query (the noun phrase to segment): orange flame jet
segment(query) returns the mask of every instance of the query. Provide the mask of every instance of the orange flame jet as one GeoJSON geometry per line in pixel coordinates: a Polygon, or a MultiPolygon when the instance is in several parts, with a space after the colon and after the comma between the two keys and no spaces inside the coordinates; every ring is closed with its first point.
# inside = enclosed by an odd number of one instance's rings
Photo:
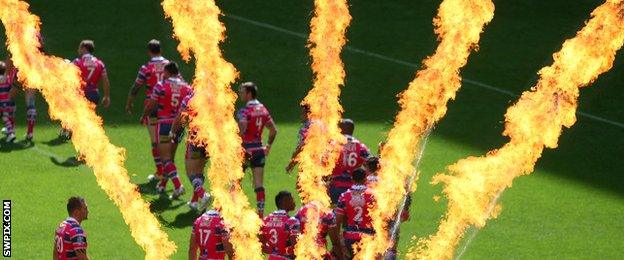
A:
{"type": "Polygon", "coordinates": [[[229,88],[238,75],[235,67],[223,58],[219,45],[224,39],[225,27],[219,20],[220,10],[213,1],[164,0],[162,5],[167,17],[171,18],[175,35],[180,41],[178,48],[184,60],[189,61],[191,51],[196,59],[195,77],[193,84],[195,94],[190,103],[191,109],[197,113],[191,118],[190,127],[198,129],[197,138],[205,143],[210,155],[211,166],[208,172],[215,207],[219,208],[228,226],[233,229],[230,237],[237,259],[261,259],[261,245],[257,237],[262,221],[250,206],[247,198],[240,186],[240,182],[243,177],[243,151],[238,126],[233,117],[237,95],[229,88]]]}
{"type": "Polygon", "coordinates": [[[397,116],[393,129],[389,132],[387,142],[381,150],[381,168],[379,172],[379,182],[372,188],[377,202],[370,210],[376,235],[365,237],[360,244],[360,252],[355,256],[359,259],[371,259],[381,256],[392,244],[387,233],[388,227],[388,222],[393,220],[402,197],[407,194],[406,185],[409,176],[415,172],[415,168],[412,163],[419,152],[418,143],[430,128],[445,115],[447,102],[454,97],[461,85],[459,71],[466,63],[471,50],[476,49],[483,27],[493,18],[494,10],[494,4],[489,0],[445,0],[441,4],[434,22],[440,42],[435,53],[423,61],[424,68],[416,73],[416,77],[409,85],[408,89],[400,95],[401,110],[397,116]]]}
{"type": "Polygon", "coordinates": [[[624,2],[619,0],[611,0],[594,10],[591,18],[575,37],[564,42],[561,50],[553,55],[554,62],[551,66],[543,68],[539,71],[540,79],[530,91],[524,92],[518,102],[507,110],[504,135],[509,137],[510,141],[500,149],[488,152],[486,156],[465,158],[448,167],[449,175],[439,174],[434,177],[433,184],[444,183],[444,192],[448,198],[448,210],[436,234],[425,240],[419,241],[417,248],[413,248],[407,257],[411,259],[449,259],[453,257],[455,247],[469,226],[483,227],[488,219],[495,216],[500,209],[489,210],[496,202],[497,194],[511,186],[514,178],[533,172],[535,164],[545,147],[556,148],[563,127],[571,127],[576,121],[575,115],[580,88],[592,83],[599,75],[607,71],[612,67],[616,52],[624,43],[624,2]]]}
{"type": "Polygon", "coordinates": [[[0,0],[0,17],[6,29],[8,49],[12,55],[12,61],[19,70],[18,75],[19,79],[26,86],[40,90],[49,105],[50,116],[54,119],[60,119],[64,127],[73,130],[72,140],[75,147],[84,156],[87,165],[93,168],[98,183],[101,187],[119,208],[125,221],[129,225],[131,233],[136,242],[146,251],[146,259],[167,259],[176,249],[176,245],[168,239],[167,234],[160,229],[160,224],[150,211],[149,206],[142,199],[135,185],[130,182],[127,172],[123,165],[125,151],[111,144],[104,131],[101,118],[95,114],[93,105],[89,104],[80,90],[81,82],[80,72],[74,65],[66,63],[63,59],[52,56],[47,56],[39,51],[40,43],[37,37],[40,27],[39,17],[29,13],[29,6],[26,2],[15,0],[0,0]]]}
{"type": "Polygon", "coordinates": [[[339,98],[341,90],[340,86],[344,85],[345,72],[340,56],[341,51],[346,42],[345,34],[351,20],[346,0],[314,0],[315,10],[310,24],[311,28],[309,39],[310,54],[312,58],[312,69],[314,73],[314,86],[302,102],[310,106],[309,120],[311,124],[308,130],[304,145],[297,158],[299,165],[299,172],[298,183],[301,197],[304,203],[315,201],[319,204],[318,210],[309,210],[304,234],[298,239],[295,250],[298,259],[322,259],[322,255],[326,253],[326,248],[318,244],[316,239],[318,234],[319,211],[329,211],[330,201],[323,178],[331,174],[339,155],[339,147],[346,141],[338,127],[343,111],[339,98]]]}

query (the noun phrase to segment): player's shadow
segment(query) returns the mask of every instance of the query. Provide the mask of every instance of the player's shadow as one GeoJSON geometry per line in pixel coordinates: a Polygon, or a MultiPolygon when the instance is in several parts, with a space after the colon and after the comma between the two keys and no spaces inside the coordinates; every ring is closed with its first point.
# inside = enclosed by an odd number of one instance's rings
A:
{"type": "Polygon", "coordinates": [[[161,213],[167,210],[174,210],[187,204],[183,201],[177,201],[179,200],[174,201],[170,200],[166,194],[160,194],[156,199],[151,201],[150,204],[150,210],[155,213],[161,213]]]}
{"type": "Polygon", "coordinates": [[[194,210],[189,209],[189,211],[182,213],[178,214],[172,222],[169,222],[163,219],[160,219],[162,224],[168,227],[173,228],[184,228],[192,225],[195,220],[202,214],[194,210]]]}
{"type": "Polygon", "coordinates": [[[64,138],[60,136],[57,136],[57,137],[48,141],[44,142],[43,143],[49,146],[59,146],[64,144],[68,142],[67,139],[64,138]]]}
{"type": "Polygon", "coordinates": [[[84,162],[79,160],[74,156],[68,158],[63,161],[61,161],[57,158],[53,156],[50,156],[50,159],[53,164],[57,166],[68,167],[77,167],[83,164],[84,164],[84,162]]]}
{"type": "Polygon", "coordinates": [[[18,142],[6,142],[6,138],[2,138],[1,140],[0,138],[0,153],[10,153],[8,152],[23,150],[31,148],[35,145],[33,144],[35,143],[27,141],[23,140],[18,142]]]}
{"type": "Polygon", "coordinates": [[[137,185],[138,189],[138,191],[142,194],[146,194],[155,195],[160,193],[156,190],[156,184],[158,183],[158,179],[154,179],[147,182],[143,183],[137,185]]]}

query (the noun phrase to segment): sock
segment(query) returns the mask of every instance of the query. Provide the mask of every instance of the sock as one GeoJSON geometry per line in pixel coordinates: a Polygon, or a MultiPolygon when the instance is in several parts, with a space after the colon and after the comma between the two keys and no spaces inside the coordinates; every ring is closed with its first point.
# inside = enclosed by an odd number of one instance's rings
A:
{"type": "Polygon", "coordinates": [[[194,174],[194,178],[193,178],[192,182],[194,189],[194,190],[193,198],[197,198],[195,199],[197,200],[204,197],[205,195],[205,191],[203,187],[204,182],[205,178],[203,175],[204,174],[198,173],[200,174],[194,174]]]}
{"type": "Polygon", "coordinates": [[[152,153],[153,157],[156,167],[157,172],[155,173],[158,175],[162,175],[163,173],[163,166],[162,161],[159,155],[156,143],[152,143],[152,153]]]}
{"type": "Polygon", "coordinates": [[[265,195],[265,191],[263,187],[259,187],[254,190],[256,194],[257,206],[259,216],[262,218],[264,213],[265,195]]]}
{"type": "Polygon", "coordinates": [[[27,108],[27,133],[28,135],[32,135],[34,131],[34,127],[36,122],[36,109],[34,105],[34,103],[31,107],[30,104],[27,108]]]}
{"type": "Polygon", "coordinates": [[[164,172],[168,179],[171,179],[175,189],[177,190],[181,187],[181,183],[178,176],[176,167],[174,163],[170,160],[166,160],[165,162],[164,160],[164,172]]]}
{"type": "Polygon", "coordinates": [[[14,134],[14,114],[10,112],[3,112],[2,115],[2,120],[3,120],[7,135],[14,134]]]}

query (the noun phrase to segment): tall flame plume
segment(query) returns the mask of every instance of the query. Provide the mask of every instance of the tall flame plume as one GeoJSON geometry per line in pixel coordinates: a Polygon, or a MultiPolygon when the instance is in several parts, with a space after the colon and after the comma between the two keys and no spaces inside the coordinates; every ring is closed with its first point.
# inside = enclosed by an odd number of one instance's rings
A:
{"type": "Polygon", "coordinates": [[[87,165],[93,168],[98,183],[101,187],[119,208],[125,221],[129,225],[131,234],[135,240],[146,252],[146,259],[167,259],[176,249],[175,244],[168,240],[167,234],[160,229],[160,224],[150,211],[148,205],[141,198],[136,186],[130,182],[127,172],[124,167],[125,151],[111,144],[102,127],[102,119],[95,114],[93,105],[89,104],[80,90],[81,82],[80,72],[74,65],[66,63],[63,59],[52,56],[48,56],[39,51],[40,43],[37,37],[40,27],[39,17],[29,13],[29,6],[26,2],[15,0],[0,0],[0,16],[6,30],[8,48],[12,55],[13,64],[19,69],[18,76],[19,80],[26,86],[40,90],[49,105],[49,111],[51,118],[61,120],[63,126],[73,131],[72,141],[75,147],[84,157],[87,165]]]}
{"type": "MultiPolygon", "coordinates": [[[[302,103],[309,105],[310,109],[309,119],[311,124],[307,134],[303,148],[297,159],[299,163],[299,173],[298,184],[303,202],[317,201],[320,206],[318,210],[323,211],[329,210],[330,202],[323,178],[331,174],[339,155],[338,147],[346,141],[338,127],[343,110],[339,102],[340,88],[344,83],[345,72],[340,55],[342,49],[346,42],[345,34],[351,20],[346,0],[315,0],[314,16],[310,22],[311,30],[309,40],[310,54],[312,58],[312,68],[314,75],[314,85],[302,103]]],[[[315,210],[308,210],[308,220],[305,227],[305,232],[299,239],[295,249],[298,259],[321,259],[326,250],[318,244],[316,238],[318,234],[319,212],[315,210]]]]}
{"type": "Polygon", "coordinates": [[[191,128],[197,128],[197,140],[205,143],[210,155],[211,166],[208,172],[215,207],[219,208],[222,215],[228,226],[233,228],[230,239],[234,247],[236,259],[261,259],[261,245],[257,237],[262,221],[250,206],[246,196],[239,185],[243,175],[243,153],[238,126],[233,116],[235,107],[236,95],[229,87],[237,79],[238,73],[234,66],[223,58],[219,45],[225,38],[225,26],[218,20],[221,13],[215,1],[195,0],[166,0],[161,3],[165,13],[172,21],[175,35],[180,41],[178,49],[184,60],[189,61],[191,52],[193,53],[196,61],[195,77],[193,84],[195,94],[190,103],[191,109],[197,113],[190,121],[191,128]]]}
{"type": "Polygon", "coordinates": [[[453,257],[455,247],[469,226],[483,227],[488,219],[495,216],[500,207],[492,212],[489,208],[496,203],[497,194],[511,185],[514,178],[533,172],[535,164],[545,147],[556,148],[563,127],[571,127],[576,121],[575,114],[580,87],[586,86],[612,67],[616,52],[624,44],[624,2],[617,0],[611,0],[593,10],[592,17],[575,37],[564,42],[561,50],[553,55],[554,63],[539,70],[540,78],[533,90],[523,93],[518,102],[509,108],[505,116],[505,129],[503,134],[511,139],[502,148],[488,152],[484,157],[467,157],[448,167],[449,175],[439,174],[434,177],[433,184],[444,183],[444,192],[448,198],[448,210],[436,234],[418,243],[418,248],[412,249],[407,258],[430,259],[449,259],[453,257]]]}
{"type": "Polygon", "coordinates": [[[401,110],[396,117],[395,123],[388,135],[387,143],[383,147],[381,151],[381,167],[379,173],[379,181],[373,188],[376,201],[370,211],[375,231],[375,236],[365,237],[360,245],[361,249],[356,258],[361,259],[372,259],[384,253],[392,245],[387,232],[388,222],[392,220],[402,198],[407,192],[406,185],[409,175],[415,173],[415,168],[412,164],[419,151],[418,144],[424,134],[438,121],[445,115],[447,102],[454,97],[461,85],[459,71],[466,63],[471,50],[476,49],[484,26],[493,18],[494,10],[494,4],[489,0],[444,0],[439,7],[438,16],[434,19],[435,31],[439,37],[440,43],[435,53],[423,61],[424,68],[416,73],[416,77],[409,85],[408,89],[401,94],[399,102],[401,110]]]}

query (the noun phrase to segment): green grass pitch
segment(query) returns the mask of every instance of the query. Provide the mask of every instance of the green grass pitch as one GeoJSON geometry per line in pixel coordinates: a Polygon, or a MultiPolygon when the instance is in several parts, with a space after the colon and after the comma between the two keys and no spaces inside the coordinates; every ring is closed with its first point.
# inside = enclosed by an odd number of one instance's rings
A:
{"type": "MultiPolygon", "coordinates": [[[[613,259],[624,257],[624,145],[623,108],[624,56],[620,52],[613,69],[605,74],[591,87],[581,91],[580,111],[609,120],[605,123],[582,115],[574,127],[564,131],[557,150],[546,150],[532,175],[519,178],[501,197],[502,213],[477,233],[466,248],[464,257],[471,259],[495,258],[499,259],[566,258],[613,259]]],[[[472,54],[461,75],[466,79],[454,102],[450,102],[448,113],[432,134],[420,168],[422,172],[411,211],[412,219],[402,226],[400,250],[406,251],[412,236],[424,237],[434,232],[445,209],[445,201],[434,202],[432,196],[440,194],[440,186],[430,186],[431,176],[462,157],[480,155],[507,142],[501,135],[503,114],[519,93],[530,88],[537,79],[536,71],[552,62],[551,54],[559,49],[564,39],[572,37],[601,1],[533,0],[496,1],[496,15],[482,35],[479,51],[472,54]]],[[[51,256],[54,228],[66,216],[65,203],[69,196],[78,194],[87,198],[91,217],[83,223],[89,237],[89,253],[92,259],[141,259],[144,254],[133,240],[118,210],[98,186],[90,168],[62,163],[75,153],[72,145],[51,142],[56,136],[59,124],[48,120],[46,103],[38,96],[39,121],[35,131],[35,146],[27,148],[0,142],[0,198],[13,200],[13,258],[18,259],[45,259],[51,256]]],[[[145,43],[154,37],[163,40],[165,57],[181,62],[170,28],[157,1],[91,1],[65,0],[61,1],[32,1],[31,11],[41,17],[47,52],[51,54],[73,59],[79,41],[86,38],[95,39],[97,56],[105,60],[112,83],[112,108],[97,112],[104,117],[106,132],[113,143],[128,150],[126,165],[134,183],[142,186],[153,169],[146,130],[139,124],[138,113],[127,115],[122,112],[126,94],[140,65],[146,61],[145,43]]],[[[280,130],[266,169],[267,211],[274,210],[272,198],[280,189],[295,191],[296,176],[286,175],[283,170],[296,143],[296,132],[299,126],[297,105],[310,88],[312,76],[305,37],[309,31],[312,1],[247,0],[243,1],[217,1],[227,15],[222,18],[227,27],[227,39],[223,47],[225,57],[241,71],[241,80],[258,82],[261,99],[272,112],[280,130]]],[[[342,100],[346,115],[356,121],[356,136],[372,148],[385,137],[397,110],[395,95],[407,86],[422,59],[433,52],[437,44],[431,21],[440,1],[412,1],[402,0],[374,1],[354,0],[350,2],[353,20],[348,32],[349,46],[342,54],[347,74],[342,100]]],[[[144,197],[179,250],[172,259],[185,259],[191,222],[195,217],[181,201],[170,203],[146,192],[144,197]]],[[[18,98],[17,130],[23,140],[25,120],[23,96],[18,98]]],[[[193,65],[183,65],[185,78],[192,78],[193,65]]],[[[248,196],[253,195],[248,175],[243,183],[248,196]]],[[[0,41],[6,40],[1,28],[0,41]]],[[[180,150],[177,161],[184,161],[180,150]]],[[[191,186],[185,177],[184,186],[191,186]]],[[[7,55],[3,48],[0,57],[7,55]]]]}

